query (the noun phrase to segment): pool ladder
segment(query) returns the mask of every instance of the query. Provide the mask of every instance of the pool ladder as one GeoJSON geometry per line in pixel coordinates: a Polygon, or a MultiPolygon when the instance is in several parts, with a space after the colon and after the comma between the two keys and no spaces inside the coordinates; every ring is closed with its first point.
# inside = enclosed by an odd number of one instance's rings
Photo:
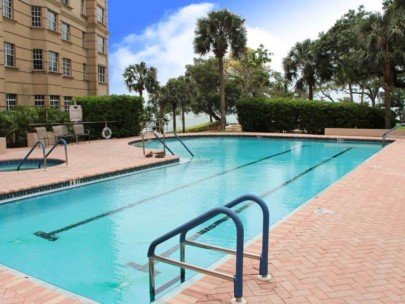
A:
{"type": "Polygon", "coordinates": [[[383,134],[383,144],[385,144],[386,138],[388,134],[392,132],[401,127],[405,126],[405,123],[400,123],[400,124],[394,127],[383,134]]]}
{"type": "Polygon", "coordinates": [[[17,167],[16,171],[19,171],[21,167],[32,153],[37,146],[40,145],[42,149],[43,155],[43,159],[39,162],[38,167],[39,169],[43,163],[44,167],[44,170],[46,170],[47,163],[46,160],[47,158],[59,143],[63,144],[65,149],[65,159],[66,165],[68,165],[68,161],[67,146],[66,141],[60,138],[46,154],[45,144],[41,141],[37,141],[30,150],[24,158],[19,164],[17,167]]]}
{"type": "Polygon", "coordinates": [[[247,303],[243,297],[243,257],[259,260],[260,262],[259,274],[258,279],[265,281],[270,281],[271,277],[268,272],[269,220],[269,211],[265,202],[257,196],[251,195],[244,195],[230,202],[222,207],[214,208],[154,240],[150,245],[148,250],[149,266],[150,301],[153,302],[156,296],[155,275],[155,261],[158,261],[180,267],[180,280],[182,284],[185,280],[185,269],[187,269],[226,280],[234,282],[234,298],[230,303],[247,303]],[[234,222],[236,229],[236,250],[210,245],[188,240],[186,238],[187,232],[220,214],[224,214],[234,222]],[[261,209],[263,214],[262,237],[262,250],[260,255],[244,252],[244,230],[243,225],[238,215],[231,208],[246,201],[251,201],[257,203],[261,209]],[[231,254],[236,256],[236,267],[234,275],[216,271],[189,264],[185,262],[185,249],[186,245],[208,249],[231,254]],[[180,261],[161,256],[155,254],[155,250],[157,246],[175,236],[180,235],[179,241],[180,243],[180,261]]]}

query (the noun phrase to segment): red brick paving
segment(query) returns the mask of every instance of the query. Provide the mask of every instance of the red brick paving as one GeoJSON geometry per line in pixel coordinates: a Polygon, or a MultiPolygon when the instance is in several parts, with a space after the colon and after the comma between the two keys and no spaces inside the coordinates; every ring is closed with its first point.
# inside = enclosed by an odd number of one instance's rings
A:
{"type": "MultiPolygon", "coordinates": [[[[257,261],[245,260],[244,281],[244,297],[250,303],[405,303],[405,204],[403,188],[405,184],[405,140],[398,140],[322,193],[270,231],[269,269],[274,278],[271,282],[262,282],[256,279],[258,265],[257,261]],[[313,212],[318,208],[324,208],[335,212],[332,214],[318,214],[313,212]]],[[[86,148],[84,143],[71,147],[72,161],[69,167],[50,168],[46,173],[54,176],[45,178],[50,181],[87,176],[105,170],[114,170],[146,162],[139,150],[127,146],[128,139],[109,141],[108,149],[105,141],[93,142],[86,148]]],[[[87,301],[65,293],[48,286],[42,286],[36,281],[0,267],[0,304],[13,303],[83,303],[87,301]]],[[[209,277],[205,277],[163,303],[174,304],[208,303],[213,304],[229,303],[233,293],[233,284],[209,277]]],[[[38,177],[35,181],[27,170],[24,174],[8,173],[7,184],[0,187],[12,184],[7,191],[24,188],[28,182],[31,186],[38,183],[38,177]]],[[[224,271],[233,270],[233,258],[218,268],[224,271]]],[[[259,239],[247,250],[260,253],[260,240],[259,239]]],[[[1,155],[0,159],[10,158],[11,153],[1,155]]],[[[26,152],[16,150],[18,158],[26,152]]]]}

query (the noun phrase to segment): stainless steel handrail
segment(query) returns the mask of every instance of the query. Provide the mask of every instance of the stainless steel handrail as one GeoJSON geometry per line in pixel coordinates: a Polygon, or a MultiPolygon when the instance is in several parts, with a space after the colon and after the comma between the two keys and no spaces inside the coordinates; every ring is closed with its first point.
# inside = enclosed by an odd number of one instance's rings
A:
{"type": "Polygon", "coordinates": [[[392,128],[383,134],[383,143],[385,143],[385,139],[388,134],[403,126],[405,126],[405,123],[400,123],[400,124],[392,128]]]}
{"type": "MultiPolygon", "coordinates": [[[[59,143],[64,145],[65,153],[65,159],[66,167],[68,164],[68,160],[67,145],[66,141],[63,139],[59,139],[48,152],[45,156],[46,159],[49,156],[59,143]]],[[[38,165],[38,168],[40,168],[43,162],[42,160],[38,165]]]]}
{"type": "Polygon", "coordinates": [[[37,141],[30,150],[24,158],[20,163],[17,168],[16,170],[19,171],[21,166],[23,165],[23,164],[28,158],[34,150],[38,145],[41,145],[43,154],[44,171],[45,169],[46,171],[46,161],[45,146],[43,142],[41,141],[37,141]]]}

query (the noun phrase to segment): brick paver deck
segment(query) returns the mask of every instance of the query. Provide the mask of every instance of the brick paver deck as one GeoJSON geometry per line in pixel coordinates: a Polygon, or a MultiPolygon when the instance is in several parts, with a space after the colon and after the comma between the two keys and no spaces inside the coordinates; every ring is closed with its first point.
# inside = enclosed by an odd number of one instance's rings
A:
{"type": "MultiPolygon", "coordinates": [[[[250,303],[405,303],[405,204],[403,188],[405,184],[405,140],[398,140],[305,205],[292,215],[270,231],[270,244],[269,269],[275,280],[268,283],[258,281],[256,277],[258,265],[256,261],[245,260],[244,281],[244,297],[250,303]],[[328,214],[321,214],[313,212],[318,208],[323,208],[334,212],[328,214]]],[[[71,145],[70,167],[50,168],[46,173],[53,176],[53,181],[69,178],[74,174],[79,177],[124,167],[156,160],[144,159],[141,151],[127,146],[128,139],[109,141],[92,142],[89,146],[83,143],[77,146],[71,145]],[[80,153],[80,158],[74,155],[80,153]]],[[[84,303],[85,301],[38,283],[6,269],[0,268],[0,303],[84,303]]],[[[171,304],[212,303],[229,303],[233,292],[233,287],[231,283],[208,277],[204,277],[189,288],[180,292],[171,299],[166,297],[162,302],[171,304]]],[[[24,188],[28,184],[32,186],[40,183],[31,176],[32,172],[27,171],[23,173],[7,173],[7,180],[1,179],[0,192],[5,187],[12,190],[24,188]]],[[[233,273],[233,258],[218,268],[233,273]]],[[[260,249],[260,239],[250,246],[248,250],[259,253],[260,249]]],[[[44,179],[52,181],[51,177],[36,171],[42,184],[44,179]]],[[[0,160],[11,158],[9,151],[5,158],[2,154],[0,160]]]]}

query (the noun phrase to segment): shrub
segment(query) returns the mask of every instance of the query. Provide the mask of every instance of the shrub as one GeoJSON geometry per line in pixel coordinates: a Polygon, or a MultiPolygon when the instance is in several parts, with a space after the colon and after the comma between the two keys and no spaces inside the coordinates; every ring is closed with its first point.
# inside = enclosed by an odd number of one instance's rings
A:
{"type": "Polygon", "coordinates": [[[138,135],[141,130],[141,123],[143,111],[143,100],[141,97],[125,95],[112,95],[110,96],[98,96],[78,97],[76,98],[77,104],[82,105],[83,116],[83,120],[89,122],[101,122],[97,124],[86,124],[85,127],[90,130],[92,138],[101,138],[101,131],[104,127],[103,121],[114,121],[114,123],[107,124],[112,131],[113,137],[125,137],[138,135]]]}
{"type": "Polygon", "coordinates": [[[348,103],[334,103],[319,101],[296,100],[284,99],[249,98],[240,100],[236,105],[238,119],[244,131],[261,132],[290,132],[295,129],[300,129],[312,134],[323,134],[325,128],[384,128],[384,111],[380,109],[374,109],[364,104],[348,103]]]}
{"type": "Polygon", "coordinates": [[[212,122],[197,125],[186,129],[187,134],[188,133],[201,132],[208,131],[219,126],[220,126],[220,122],[216,121],[212,122]]]}
{"type": "Polygon", "coordinates": [[[7,147],[19,147],[26,146],[27,142],[27,138],[26,134],[29,132],[33,132],[36,124],[44,124],[51,131],[51,124],[64,124],[69,120],[67,113],[58,111],[58,110],[51,108],[40,108],[38,107],[32,108],[17,106],[11,111],[6,111],[0,112],[0,137],[6,137],[7,147]]]}

